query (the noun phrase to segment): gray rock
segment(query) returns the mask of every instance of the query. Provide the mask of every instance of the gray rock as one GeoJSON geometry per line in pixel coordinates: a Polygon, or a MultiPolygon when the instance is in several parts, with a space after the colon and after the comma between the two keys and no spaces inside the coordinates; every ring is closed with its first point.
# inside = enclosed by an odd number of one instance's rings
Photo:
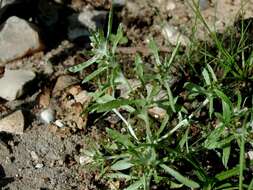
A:
{"type": "Polygon", "coordinates": [[[35,52],[41,51],[44,47],[40,40],[40,39],[39,35],[35,26],[31,24],[26,21],[15,16],[14,16],[12,17],[11,17],[4,23],[0,26],[0,63],[5,63],[22,57],[35,52]]]}
{"type": "Polygon", "coordinates": [[[0,120],[0,131],[16,134],[23,134],[24,126],[24,117],[22,113],[23,112],[19,110],[11,114],[0,120]]]}
{"type": "Polygon", "coordinates": [[[6,69],[4,75],[0,80],[0,97],[7,100],[11,101],[16,99],[23,95],[24,91],[24,85],[33,80],[35,77],[36,76],[34,72],[33,71],[25,70],[10,70],[6,69]]]}
{"type": "Polygon", "coordinates": [[[70,40],[74,40],[81,37],[85,37],[89,36],[89,30],[94,31],[98,29],[99,28],[103,28],[104,26],[107,14],[107,12],[106,11],[102,11],[85,9],[80,13],[76,13],[68,17],[69,26],[68,29],[68,37],[70,40]]]}

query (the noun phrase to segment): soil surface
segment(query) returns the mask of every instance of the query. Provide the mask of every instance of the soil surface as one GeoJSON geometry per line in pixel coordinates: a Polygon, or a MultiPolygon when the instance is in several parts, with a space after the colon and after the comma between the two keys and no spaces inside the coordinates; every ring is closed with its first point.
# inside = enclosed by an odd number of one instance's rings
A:
{"type": "MultiPolygon", "coordinates": [[[[81,189],[85,190],[96,189],[109,189],[96,181],[96,174],[90,174],[88,169],[82,166],[80,159],[82,155],[81,149],[86,147],[85,138],[88,136],[96,139],[100,132],[90,121],[86,126],[87,116],[79,116],[83,107],[77,102],[73,105],[73,90],[80,90],[92,91],[94,87],[81,85],[82,74],[72,74],[66,70],[71,66],[80,63],[87,59],[86,55],[83,55],[84,45],[76,44],[63,40],[59,46],[46,52],[41,52],[12,62],[5,66],[7,68],[14,68],[31,69],[41,74],[34,85],[32,92],[22,99],[11,102],[1,100],[0,104],[1,116],[4,116],[13,111],[18,107],[23,110],[26,120],[26,127],[23,135],[16,135],[0,133],[0,189],[21,190],[34,190],[81,189]],[[39,116],[48,103],[56,112],[56,118],[62,121],[65,126],[60,128],[52,124],[47,124],[42,121],[39,116]],[[66,88],[61,87],[60,92],[53,93],[56,82],[59,76],[67,75],[75,78],[74,82],[70,83],[66,88]]],[[[123,64],[129,64],[131,58],[136,52],[140,52],[148,54],[147,43],[150,36],[153,36],[160,46],[168,52],[171,49],[161,32],[160,26],[161,20],[165,20],[183,34],[190,37],[195,17],[187,1],[181,0],[155,0],[151,1],[143,0],[129,0],[122,10],[116,12],[118,21],[123,23],[124,30],[129,40],[128,46],[121,49],[123,64]]],[[[207,7],[203,7],[202,13],[207,20],[211,27],[215,25],[220,32],[224,31],[225,27],[233,25],[234,21],[239,18],[238,14],[240,2],[239,0],[224,0],[217,4],[210,1],[207,7]]],[[[103,9],[108,10],[108,4],[105,5],[99,1],[90,1],[77,1],[76,7],[81,6],[89,6],[95,9],[103,9]]],[[[200,24],[197,28],[196,34],[200,39],[204,39],[206,32],[200,24]]],[[[253,7],[250,2],[245,8],[245,14],[247,18],[253,16],[253,7]]]]}

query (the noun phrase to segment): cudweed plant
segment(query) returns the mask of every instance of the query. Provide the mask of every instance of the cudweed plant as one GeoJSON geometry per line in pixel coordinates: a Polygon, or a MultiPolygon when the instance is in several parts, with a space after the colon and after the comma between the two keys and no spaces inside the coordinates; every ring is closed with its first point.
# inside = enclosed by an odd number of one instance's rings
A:
{"type": "MultiPolygon", "coordinates": [[[[135,130],[130,126],[130,122],[123,118],[122,119],[129,130],[129,134],[124,134],[112,129],[107,129],[108,136],[112,139],[112,144],[106,145],[103,146],[107,153],[110,153],[110,156],[105,156],[105,161],[111,163],[106,169],[107,171],[104,175],[104,177],[116,179],[123,179],[131,184],[125,189],[150,189],[151,185],[163,181],[171,187],[179,187],[183,185],[194,188],[199,187],[198,183],[180,174],[173,165],[174,160],[177,160],[180,154],[175,151],[168,149],[169,152],[171,152],[169,157],[159,158],[162,144],[165,139],[167,139],[180,128],[186,126],[187,122],[184,120],[181,122],[167,133],[163,134],[166,129],[169,115],[166,115],[165,119],[161,123],[160,127],[157,131],[153,122],[148,113],[148,109],[152,106],[159,104],[154,98],[163,87],[167,93],[167,97],[163,102],[164,105],[169,105],[170,110],[173,110],[175,102],[168,85],[166,76],[168,70],[164,68],[169,66],[161,62],[157,54],[158,50],[154,41],[151,41],[154,55],[157,59],[157,67],[152,76],[145,74],[142,62],[138,54],[135,61],[135,70],[138,77],[146,89],[146,93],[142,95],[143,99],[130,99],[126,100],[122,99],[114,99],[101,104],[92,106],[92,110],[98,112],[107,112],[113,110],[120,117],[122,117],[116,108],[128,106],[129,113],[133,119],[138,120],[138,126],[135,126],[135,130]],[[134,131],[144,130],[144,133],[138,137],[134,131]],[[159,176],[162,171],[166,172],[170,177],[159,176]],[[152,80],[153,82],[151,85],[147,86],[152,80]],[[164,83],[162,79],[166,79],[164,83]],[[171,105],[171,97],[173,101],[171,105]]],[[[178,46],[171,56],[170,63],[175,56],[178,46]]],[[[170,114],[175,114],[171,111],[170,114]]]]}
{"type": "MultiPolygon", "coordinates": [[[[91,81],[96,83],[98,87],[97,91],[92,94],[94,100],[87,111],[107,114],[113,112],[121,119],[120,131],[110,128],[106,128],[107,135],[106,139],[84,151],[89,161],[87,164],[95,166],[100,169],[100,177],[110,180],[124,181],[123,186],[126,190],[151,189],[155,185],[160,188],[179,189],[202,189],[206,190],[221,189],[253,189],[253,179],[249,181],[244,181],[246,168],[253,163],[247,163],[245,157],[245,147],[247,143],[253,146],[252,138],[252,126],[253,120],[252,108],[245,103],[247,98],[238,90],[232,95],[225,92],[227,86],[224,82],[227,76],[231,75],[237,78],[245,77],[243,73],[252,70],[252,58],[245,59],[245,68],[241,68],[234,60],[234,54],[230,54],[224,47],[215,34],[211,34],[222,57],[214,57],[220,65],[223,61],[224,74],[221,78],[217,78],[214,62],[204,64],[197,84],[190,81],[185,83],[182,90],[187,92],[186,100],[194,99],[198,101],[198,107],[193,110],[188,110],[178,101],[179,97],[174,93],[174,89],[169,82],[171,80],[170,71],[178,54],[180,44],[178,43],[171,54],[162,60],[157,46],[154,40],[150,39],[149,47],[154,61],[154,69],[149,73],[145,73],[145,64],[140,55],[136,54],[134,70],[136,77],[140,82],[142,90],[133,90],[118,62],[117,45],[126,41],[121,24],[115,35],[111,33],[112,23],[112,11],[111,9],[108,24],[108,30],[106,35],[100,31],[93,34],[91,38],[92,48],[92,58],[81,64],[69,69],[73,72],[78,72],[94,64],[98,68],[85,78],[83,82],[91,81]],[[200,159],[203,154],[212,152],[218,159],[223,168],[210,173],[209,168],[215,166],[208,166],[200,159]],[[126,84],[129,89],[129,98],[125,99],[114,94],[118,84],[126,84]],[[151,107],[159,107],[167,111],[162,119],[157,120],[150,116],[149,111],[151,107]],[[207,127],[205,121],[195,117],[196,113],[207,110],[209,123],[207,127]],[[200,126],[201,131],[197,137],[192,136],[192,128],[196,125],[200,126]],[[229,161],[238,155],[238,163],[233,164],[229,161]],[[161,99],[156,98],[162,90],[166,95],[161,99]],[[200,95],[203,99],[197,100],[200,95]],[[123,116],[122,112],[127,113],[123,116]]],[[[206,24],[195,3],[195,14],[206,24]]]]}

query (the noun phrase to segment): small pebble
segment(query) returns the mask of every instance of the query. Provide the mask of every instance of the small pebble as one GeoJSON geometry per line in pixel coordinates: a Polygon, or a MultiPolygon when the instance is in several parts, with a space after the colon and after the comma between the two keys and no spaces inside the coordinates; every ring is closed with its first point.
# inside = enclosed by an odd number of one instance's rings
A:
{"type": "Polygon", "coordinates": [[[56,120],[54,123],[57,127],[62,128],[65,126],[61,120],[56,120]]]}
{"type": "Polygon", "coordinates": [[[65,165],[64,164],[64,161],[62,160],[58,160],[58,164],[61,166],[65,165]]]}
{"type": "Polygon", "coordinates": [[[168,1],[167,6],[166,4],[166,9],[167,11],[171,11],[175,9],[176,8],[176,4],[172,1],[168,1]]]}
{"type": "Polygon", "coordinates": [[[35,165],[36,170],[37,169],[40,169],[44,167],[45,166],[41,163],[39,163],[35,165]]]}
{"type": "Polygon", "coordinates": [[[47,108],[49,109],[45,109],[45,110],[41,112],[40,116],[42,121],[48,124],[49,124],[55,120],[55,115],[54,117],[55,113],[51,108],[47,108]]]}
{"type": "Polygon", "coordinates": [[[90,157],[86,156],[80,156],[79,161],[81,165],[84,165],[89,163],[93,161],[92,160],[90,157]]]}
{"type": "Polygon", "coordinates": [[[199,0],[199,4],[200,10],[204,10],[208,8],[209,4],[208,0],[199,0]]]}
{"type": "Polygon", "coordinates": [[[127,130],[125,128],[121,128],[120,132],[121,130],[121,133],[125,133],[127,130]]]}
{"type": "Polygon", "coordinates": [[[38,155],[33,151],[30,152],[32,153],[30,153],[32,158],[34,161],[38,161],[39,159],[38,155]]]}
{"type": "Polygon", "coordinates": [[[153,117],[156,119],[164,119],[164,118],[166,115],[166,110],[162,108],[158,107],[154,107],[149,109],[148,108],[148,113],[153,117]]]}

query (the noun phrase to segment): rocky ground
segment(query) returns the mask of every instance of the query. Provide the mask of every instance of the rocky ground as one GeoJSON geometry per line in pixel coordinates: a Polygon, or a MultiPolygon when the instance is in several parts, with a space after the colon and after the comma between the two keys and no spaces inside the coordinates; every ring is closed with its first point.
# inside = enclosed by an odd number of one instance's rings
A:
{"type": "MultiPolygon", "coordinates": [[[[110,6],[110,1],[74,0],[70,1],[58,0],[53,1],[45,0],[32,1],[26,0],[0,1],[0,104],[0,189],[20,190],[73,189],[103,189],[103,183],[96,181],[96,175],[89,173],[87,168],[85,168],[81,150],[86,147],[85,137],[98,138],[97,126],[94,126],[87,115],[80,115],[91,100],[87,92],[94,91],[92,84],[80,84],[85,73],[75,74],[68,72],[67,68],[87,60],[88,56],[82,52],[89,47],[89,31],[99,28],[106,29],[107,17],[110,6]]],[[[162,51],[169,53],[179,38],[183,46],[188,46],[190,42],[193,23],[195,22],[195,15],[190,7],[191,2],[180,0],[115,0],[115,27],[119,22],[123,23],[124,30],[129,40],[127,46],[119,48],[119,52],[122,56],[123,67],[128,67],[132,56],[137,52],[148,55],[147,42],[152,35],[158,43],[162,51]]],[[[199,4],[202,13],[211,29],[223,33],[226,27],[232,26],[240,17],[239,11],[241,7],[240,0],[234,0],[210,1],[200,0],[199,4]]],[[[198,39],[203,40],[207,37],[202,25],[197,22],[196,33],[198,39]]],[[[252,0],[244,7],[246,18],[251,18],[253,14],[252,0]]]]}

